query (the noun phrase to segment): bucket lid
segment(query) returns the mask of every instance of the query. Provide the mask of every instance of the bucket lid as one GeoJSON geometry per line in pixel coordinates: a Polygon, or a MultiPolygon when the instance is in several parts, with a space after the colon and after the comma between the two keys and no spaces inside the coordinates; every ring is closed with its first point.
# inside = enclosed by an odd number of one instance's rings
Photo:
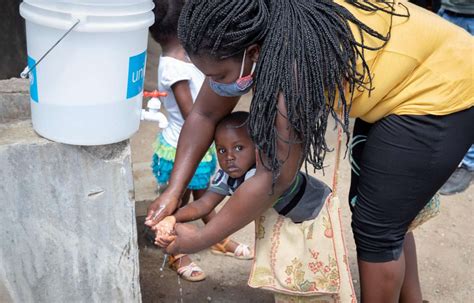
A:
{"type": "Polygon", "coordinates": [[[36,7],[47,10],[62,13],[92,16],[126,16],[140,14],[150,12],[154,6],[153,0],[116,0],[112,1],[108,0],[24,0],[24,2],[36,7]]]}

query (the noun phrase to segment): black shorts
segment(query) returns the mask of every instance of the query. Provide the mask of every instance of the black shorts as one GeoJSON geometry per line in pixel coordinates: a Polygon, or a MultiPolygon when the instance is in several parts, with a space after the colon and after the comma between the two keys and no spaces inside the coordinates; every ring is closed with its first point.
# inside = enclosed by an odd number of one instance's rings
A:
{"type": "Polygon", "coordinates": [[[352,151],[353,158],[360,169],[360,177],[352,171],[349,199],[352,212],[352,227],[357,248],[358,259],[369,262],[386,262],[399,259],[402,251],[405,235],[411,222],[449,177],[456,168],[471,145],[474,141],[474,106],[470,109],[444,116],[390,115],[373,124],[356,119],[353,136],[366,136],[366,141],[355,146],[352,151]]]}

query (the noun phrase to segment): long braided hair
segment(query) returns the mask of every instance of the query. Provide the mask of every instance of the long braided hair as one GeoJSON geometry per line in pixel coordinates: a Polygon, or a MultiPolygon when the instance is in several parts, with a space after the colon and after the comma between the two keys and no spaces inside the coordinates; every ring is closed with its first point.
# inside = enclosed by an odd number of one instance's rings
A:
{"type": "Polygon", "coordinates": [[[242,55],[245,48],[255,43],[261,46],[255,77],[254,95],[251,104],[248,124],[250,134],[260,153],[264,153],[268,158],[267,168],[272,170],[274,183],[279,174],[282,160],[277,158],[277,140],[281,140],[274,124],[278,113],[278,94],[283,94],[286,104],[288,121],[297,133],[299,138],[294,138],[302,143],[306,171],[309,163],[316,169],[322,169],[326,152],[330,150],[325,141],[325,135],[329,115],[333,116],[348,134],[350,106],[355,90],[372,90],[372,77],[363,51],[381,49],[389,41],[393,16],[409,16],[407,8],[406,14],[400,15],[395,10],[396,2],[380,0],[376,2],[349,0],[345,1],[361,10],[373,13],[385,13],[390,15],[390,27],[387,33],[379,33],[360,21],[347,9],[331,0],[187,0],[180,17],[178,35],[186,51],[191,55],[206,55],[221,59],[242,55]],[[376,47],[365,45],[364,36],[378,39],[381,43],[376,47]],[[342,108],[343,118],[339,120],[334,107],[342,108]],[[355,25],[359,40],[356,39],[349,25],[355,25]],[[359,59],[362,64],[362,70],[355,69],[359,59]]]}

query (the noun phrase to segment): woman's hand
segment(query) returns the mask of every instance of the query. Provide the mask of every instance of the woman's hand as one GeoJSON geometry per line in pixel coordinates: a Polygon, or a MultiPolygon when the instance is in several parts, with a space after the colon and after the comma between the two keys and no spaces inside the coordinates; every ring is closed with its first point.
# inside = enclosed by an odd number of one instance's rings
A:
{"type": "MultiPolygon", "coordinates": [[[[166,252],[173,255],[181,253],[187,253],[185,254],[195,253],[207,247],[205,244],[204,248],[200,240],[201,236],[201,232],[199,228],[194,225],[190,224],[181,224],[179,223],[175,225],[175,231],[174,240],[166,247],[166,252]]],[[[171,237],[167,239],[168,241],[171,237]]]]}
{"type": "Polygon", "coordinates": [[[152,227],[157,224],[166,217],[172,215],[174,211],[175,211],[179,204],[180,199],[175,196],[166,193],[166,191],[156,199],[153,203],[149,205],[147,212],[147,216],[145,220],[145,225],[152,227]]]}

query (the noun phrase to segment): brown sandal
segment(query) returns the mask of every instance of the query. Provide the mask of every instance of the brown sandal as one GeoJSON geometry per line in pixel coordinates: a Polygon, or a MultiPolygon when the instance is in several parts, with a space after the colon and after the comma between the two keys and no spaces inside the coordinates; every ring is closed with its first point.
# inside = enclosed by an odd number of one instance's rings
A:
{"type": "Polygon", "coordinates": [[[227,250],[227,248],[226,247],[230,240],[230,238],[227,238],[223,240],[223,241],[216,244],[211,247],[211,253],[218,255],[230,256],[241,260],[249,260],[253,259],[253,253],[249,246],[240,243],[236,248],[234,252],[227,250]]]}
{"type": "Polygon", "coordinates": [[[185,266],[180,266],[180,262],[178,262],[181,258],[187,256],[186,254],[179,254],[175,256],[169,256],[169,266],[172,270],[176,271],[179,276],[186,281],[195,282],[201,281],[205,279],[206,275],[202,269],[197,265],[193,262],[185,266]],[[194,273],[198,273],[197,275],[194,273]]]}

